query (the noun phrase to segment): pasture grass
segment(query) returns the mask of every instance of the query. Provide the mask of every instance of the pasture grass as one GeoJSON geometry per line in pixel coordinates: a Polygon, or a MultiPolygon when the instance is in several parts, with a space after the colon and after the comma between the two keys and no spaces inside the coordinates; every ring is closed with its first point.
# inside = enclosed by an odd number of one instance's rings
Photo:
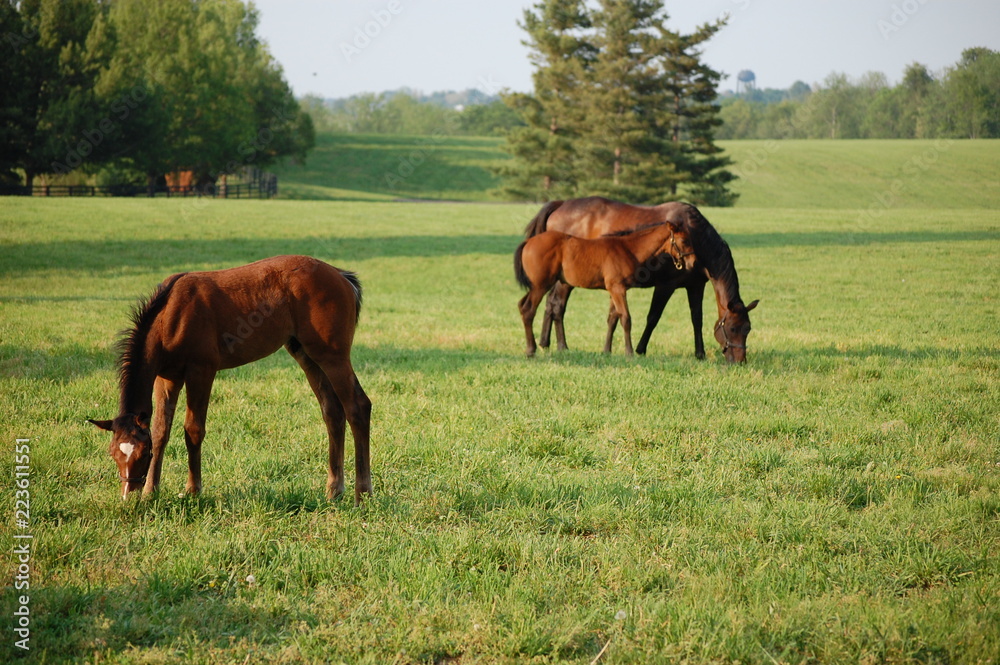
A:
{"type": "MultiPolygon", "coordinates": [[[[0,210],[0,425],[12,467],[14,438],[31,438],[31,653],[38,662],[583,663],[720,662],[763,663],[990,663],[1000,658],[1000,344],[996,287],[1000,225],[991,210],[886,210],[874,224],[861,224],[854,210],[738,209],[704,211],[733,248],[745,300],[759,298],[746,366],[726,366],[711,347],[708,361],[696,361],[684,296],[672,300],[645,358],[625,359],[618,334],[613,356],[602,355],[607,294],[576,290],[566,319],[571,350],[526,360],[510,256],[536,206],[357,202],[8,199],[0,210]],[[282,353],[218,376],[209,413],[202,496],[180,497],[187,468],[179,416],[167,451],[162,490],[153,500],[121,502],[105,436],[84,419],[113,416],[117,402],[113,342],[135,300],[172,272],[229,266],[292,251],[311,254],[361,274],[366,298],[354,351],[355,368],[374,404],[372,455],[375,496],[357,509],[348,497],[325,502],[325,429],[299,368],[282,353]]],[[[639,335],[650,293],[628,294],[639,335]]],[[[0,609],[10,622],[16,603],[11,572],[0,609]]],[[[22,656],[6,630],[0,660],[22,656]]],[[[12,543],[13,514],[6,515],[0,537],[12,543]]],[[[715,301],[706,293],[707,329],[715,301]]]]}
{"type": "MultiPolygon", "coordinates": [[[[726,155],[734,160],[731,170],[740,177],[731,186],[740,195],[737,208],[846,209],[869,213],[865,219],[876,221],[884,210],[906,208],[949,209],[1000,208],[1000,140],[775,140],[719,141],[726,155]]],[[[509,157],[502,150],[503,138],[429,136],[343,135],[321,133],[305,164],[278,167],[280,197],[293,199],[344,200],[442,199],[468,201],[490,201],[501,181],[491,169],[509,157]]]]}

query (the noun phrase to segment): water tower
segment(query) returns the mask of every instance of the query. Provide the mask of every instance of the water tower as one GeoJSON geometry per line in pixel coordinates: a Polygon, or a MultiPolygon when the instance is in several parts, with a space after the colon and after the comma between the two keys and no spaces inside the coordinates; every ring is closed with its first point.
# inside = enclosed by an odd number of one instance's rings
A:
{"type": "Polygon", "coordinates": [[[746,69],[739,72],[737,76],[737,84],[736,91],[739,95],[741,84],[742,84],[744,93],[752,92],[755,88],[756,77],[753,71],[748,69],[746,69]]]}

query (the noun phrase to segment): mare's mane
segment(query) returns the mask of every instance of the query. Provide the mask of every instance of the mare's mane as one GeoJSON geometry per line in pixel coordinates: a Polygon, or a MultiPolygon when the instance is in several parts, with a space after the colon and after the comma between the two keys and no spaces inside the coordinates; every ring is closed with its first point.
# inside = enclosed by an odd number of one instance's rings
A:
{"type": "Polygon", "coordinates": [[[686,204],[680,220],[698,260],[704,265],[712,279],[723,284],[726,292],[726,305],[740,299],[738,278],[729,245],[694,205],[686,204]]]}

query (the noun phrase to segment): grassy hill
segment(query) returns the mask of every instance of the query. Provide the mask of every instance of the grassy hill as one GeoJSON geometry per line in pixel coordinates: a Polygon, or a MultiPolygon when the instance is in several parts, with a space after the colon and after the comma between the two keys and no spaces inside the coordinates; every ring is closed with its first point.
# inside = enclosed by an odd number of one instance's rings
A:
{"type": "MultiPolygon", "coordinates": [[[[742,194],[737,206],[757,208],[794,208],[871,209],[875,212],[889,208],[1000,208],[1000,141],[844,140],[801,140],[797,141],[728,141],[719,143],[736,162],[734,169],[740,176],[734,188],[742,194]]],[[[286,166],[278,170],[282,198],[328,200],[388,200],[406,198],[482,201],[491,199],[489,191],[499,184],[489,168],[507,158],[498,138],[321,134],[305,166],[286,166]]]]}
{"type": "Polygon", "coordinates": [[[388,200],[409,198],[447,200],[488,200],[487,191],[498,183],[488,168],[506,157],[499,147],[502,141],[495,138],[424,136],[364,135],[320,134],[317,138],[317,144],[304,166],[287,165],[277,170],[282,198],[324,200],[388,200]]]}

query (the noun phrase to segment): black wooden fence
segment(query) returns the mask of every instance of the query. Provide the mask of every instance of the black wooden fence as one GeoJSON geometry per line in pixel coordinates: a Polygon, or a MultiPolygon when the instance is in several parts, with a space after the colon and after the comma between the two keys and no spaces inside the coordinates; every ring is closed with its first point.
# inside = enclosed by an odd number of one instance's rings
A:
{"type": "Polygon", "coordinates": [[[151,189],[146,185],[122,185],[100,186],[78,185],[36,185],[30,187],[15,185],[0,185],[0,195],[11,196],[72,197],[154,197],[158,196],[169,197],[249,198],[272,198],[278,194],[277,176],[273,176],[248,183],[228,184],[221,183],[209,186],[200,186],[172,187],[165,185],[159,185],[151,189]]]}

